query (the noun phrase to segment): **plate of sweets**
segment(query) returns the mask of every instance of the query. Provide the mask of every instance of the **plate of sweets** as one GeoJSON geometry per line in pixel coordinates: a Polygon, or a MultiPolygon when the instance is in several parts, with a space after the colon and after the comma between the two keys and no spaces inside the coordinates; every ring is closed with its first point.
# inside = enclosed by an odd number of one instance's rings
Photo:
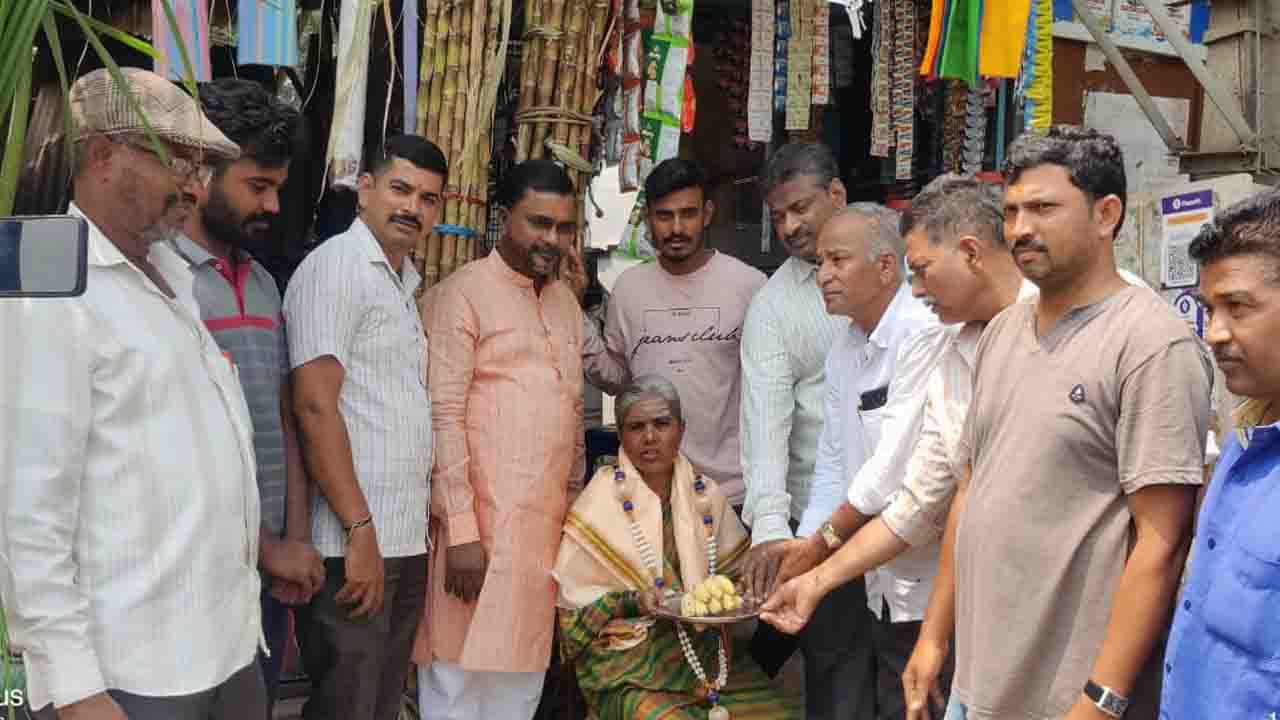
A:
{"type": "Polygon", "coordinates": [[[714,575],[707,578],[684,594],[672,593],[667,596],[658,612],[658,616],[678,621],[701,625],[725,625],[748,620],[759,615],[759,605],[750,594],[744,594],[724,575],[714,575]]]}

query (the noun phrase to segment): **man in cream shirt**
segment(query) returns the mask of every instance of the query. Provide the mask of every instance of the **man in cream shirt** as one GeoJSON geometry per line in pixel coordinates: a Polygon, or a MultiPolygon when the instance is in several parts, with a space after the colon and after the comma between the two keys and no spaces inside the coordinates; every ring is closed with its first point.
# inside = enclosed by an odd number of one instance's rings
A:
{"type": "Polygon", "coordinates": [[[25,658],[29,704],[37,718],[110,720],[264,718],[265,694],[255,654],[261,643],[257,557],[259,513],[250,417],[234,370],[200,320],[185,263],[168,244],[185,212],[180,187],[191,180],[208,181],[207,161],[237,157],[238,150],[177,86],[147,71],[125,68],[124,76],[159,139],[153,142],[105,69],[83,76],[69,94],[77,135],[73,214],[84,218],[90,227],[87,290],[81,298],[0,302],[6,359],[0,380],[0,586],[14,647],[25,658]]]}

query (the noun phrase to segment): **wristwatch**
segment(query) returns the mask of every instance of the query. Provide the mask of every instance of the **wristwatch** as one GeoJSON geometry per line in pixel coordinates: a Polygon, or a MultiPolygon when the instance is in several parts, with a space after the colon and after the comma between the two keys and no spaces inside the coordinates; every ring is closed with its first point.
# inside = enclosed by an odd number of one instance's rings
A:
{"type": "Polygon", "coordinates": [[[1099,685],[1090,679],[1086,683],[1084,690],[1085,696],[1093,702],[1097,708],[1107,715],[1113,718],[1121,718],[1126,710],[1129,702],[1127,698],[1108,687],[1099,685]]]}
{"type": "Polygon", "coordinates": [[[830,551],[834,551],[840,547],[844,542],[836,531],[833,525],[828,520],[820,526],[818,533],[830,551]]]}

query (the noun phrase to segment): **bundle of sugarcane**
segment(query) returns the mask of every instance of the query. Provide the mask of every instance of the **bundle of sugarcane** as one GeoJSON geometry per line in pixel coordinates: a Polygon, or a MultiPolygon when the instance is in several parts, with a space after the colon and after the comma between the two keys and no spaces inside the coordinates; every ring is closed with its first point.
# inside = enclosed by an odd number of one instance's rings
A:
{"type": "MultiPolygon", "coordinates": [[[[420,56],[419,89],[417,100],[415,133],[429,137],[428,126],[431,116],[431,92],[434,87],[440,87],[439,74],[435,72],[436,55],[444,55],[439,52],[443,38],[437,35],[439,17],[445,15],[441,0],[426,0],[422,20],[422,51],[420,56]]],[[[440,238],[433,232],[429,232],[421,239],[415,254],[415,260],[419,273],[423,278],[421,290],[429,287],[436,280],[440,238]],[[434,266],[430,276],[427,270],[428,264],[434,266]],[[434,251],[435,261],[429,260],[434,251]]]]}
{"type": "Polygon", "coordinates": [[[517,109],[517,144],[516,161],[520,162],[529,159],[530,143],[533,127],[526,117],[533,108],[537,87],[539,62],[542,53],[543,39],[542,13],[544,0],[527,0],[521,62],[521,71],[517,109]]]}
{"type": "MultiPolygon", "coordinates": [[[[482,92],[476,93],[480,100],[477,145],[473,153],[473,182],[471,192],[479,200],[471,204],[468,226],[481,236],[485,233],[488,215],[487,202],[489,195],[489,169],[494,141],[492,134],[494,114],[498,92],[507,61],[507,38],[511,22],[512,0],[491,0],[485,32],[485,59],[482,92]]],[[[474,257],[474,235],[468,239],[468,257],[474,257]]]]}

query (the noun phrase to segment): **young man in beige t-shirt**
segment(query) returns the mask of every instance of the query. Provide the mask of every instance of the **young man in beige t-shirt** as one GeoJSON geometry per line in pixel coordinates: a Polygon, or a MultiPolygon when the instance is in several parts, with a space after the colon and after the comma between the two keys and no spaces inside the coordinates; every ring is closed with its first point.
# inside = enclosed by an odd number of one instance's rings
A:
{"type": "Polygon", "coordinates": [[[1154,669],[1146,666],[1167,624],[1190,534],[1196,491],[1201,482],[1212,370],[1203,346],[1155,293],[1128,285],[1116,271],[1112,245],[1124,211],[1125,178],[1120,150],[1111,137],[1087,131],[1056,130],[1047,137],[1023,136],[1012,146],[1006,172],[1005,235],[1023,275],[1040,287],[1039,299],[1016,304],[991,321],[978,347],[973,401],[955,460],[971,469],[958,488],[944,538],[942,560],[920,640],[903,676],[908,700],[932,687],[955,630],[956,670],[947,720],[1020,717],[1080,720],[1120,716],[1133,697],[1129,718],[1155,718],[1154,669]]]}

